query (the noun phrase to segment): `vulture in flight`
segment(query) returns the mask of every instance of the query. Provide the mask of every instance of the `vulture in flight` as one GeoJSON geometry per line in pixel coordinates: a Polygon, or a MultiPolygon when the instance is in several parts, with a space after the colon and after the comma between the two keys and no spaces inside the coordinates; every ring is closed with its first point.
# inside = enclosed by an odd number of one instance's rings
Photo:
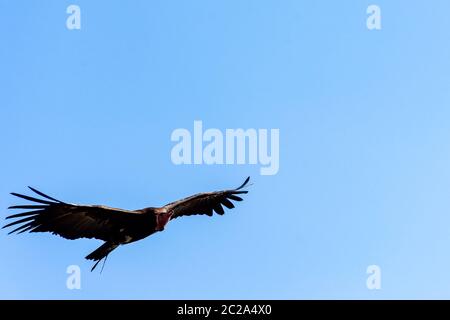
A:
{"type": "Polygon", "coordinates": [[[205,215],[212,216],[214,211],[221,216],[225,213],[222,205],[230,209],[234,208],[234,204],[230,201],[243,201],[239,194],[245,194],[249,191],[241,190],[248,184],[250,177],[248,177],[241,186],[235,189],[201,193],[170,203],[162,207],[150,207],[138,210],[128,210],[113,208],[101,205],[80,205],[63,202],[49,196],[31,187],[28,188],[41,198],[37,198],[15,193],[10,193],[17,197],[33,202],[33,204],[12,206],[8,209],[26,209],[26,212],[10,215],[5,219],[17,219],[3,227],[17,227],[9,233],[38,232],[50,232],[71,240],[82,238],[93,238],[105,241],[101,246],[85,257],[95,262],[91,270],[92,272],[100,261],[107,258],[110,253],[119,246],[143,239],[159,231],[163,231],[168,222],[179,217],[194,215],[205,215]]]}

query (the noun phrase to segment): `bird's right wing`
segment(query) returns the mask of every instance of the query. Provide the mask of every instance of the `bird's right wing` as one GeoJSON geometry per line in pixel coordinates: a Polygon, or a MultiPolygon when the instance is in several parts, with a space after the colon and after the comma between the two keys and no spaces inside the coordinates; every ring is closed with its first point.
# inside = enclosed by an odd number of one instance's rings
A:
{"type": "Polygon", "coordinates": [[[242,185],[235,189],[213,192],[201,193],[176,201],[163,207],[166,209],[173,212],[171,219],[183,216],[198,215],[205,215],[212,216],[214,211],[222,216],[224,212],[222,205],[230,209],[234,208],[234,204],[229,200],[240,201],[244,200],[237,195],[249,193],[247,191],[242,189],[246,186],[250,178],[249,176],[242,185]]]}
{"type": "Polygon", "coordinates": [[[21,213],[10,215],[5,219],[17,219],[3,227],[17,227],[9,233],[37,232],[50,232],[61,236],[67,239],[90,238],[94,238],[107,241],[134,222],[139,222],[143,215],[137,211],[131,211],[101,206],[92,206],[71,204],[60,201],[48,196],[37,190],[29,187],[33,192],[46,199],[40,199],[16,193],[11,194],[15,196],[35,203],[31,205],[22,205],[12,206],[8,209],[21,209],[32,210],[21,213]]]}

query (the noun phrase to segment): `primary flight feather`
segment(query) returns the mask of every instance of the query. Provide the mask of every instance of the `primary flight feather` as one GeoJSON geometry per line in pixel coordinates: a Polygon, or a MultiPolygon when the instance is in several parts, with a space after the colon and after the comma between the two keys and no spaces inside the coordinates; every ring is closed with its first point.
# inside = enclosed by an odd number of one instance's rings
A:
{"type": "Polygon", "coordinates": [[[251,177],[248,177],[241,186],[235,189],[211,192],[201,193],[170,203],[162,207],[150,207],[138,210],[126,210],[98,205],[80,205],[63,202],[49,196],[31,187],[28,188],[42,198],[37,198],[15,193],[10,193],[15,196],[35,203],[31,205],[17,205],[9,207],[9,209],[24,209],[28,211],[8,216],[6,219],[14,219],[14,221],[7,224],[2,228],[14,228],[9,234],[13,233],[34,232],[50,232],[61,236],[67,239],[93,238],[105,241],[101,246],[87,256],[86,259],[95,261],[92,271],[102,259],[106,259],[109,253],[121,245],[127,244],[147,237],[158,231],[163,231],[168,222],[181,216],[200,215],[212,216],[214,212],[223,216],[224,212],[222,205],[229,209],[235,208],[231,201],[240,201],[244,200],[238,195],[248,193],[243,189],[248,183],[251,177]]]}

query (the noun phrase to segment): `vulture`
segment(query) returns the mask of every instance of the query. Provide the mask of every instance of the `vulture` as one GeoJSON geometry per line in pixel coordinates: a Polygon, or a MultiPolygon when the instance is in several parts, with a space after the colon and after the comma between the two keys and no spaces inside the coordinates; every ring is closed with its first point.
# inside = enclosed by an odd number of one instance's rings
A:
{"type": "Polygon", "coordinates": [[[137,210],[126,210],[100,205],[80,205],[63,202],[47,195],[31,187],[28,188],[40,198],[14,193],[10,194],[33,203],[24,205],[15,205],[7,208],[28,210],[24,212],[7,216],[6,219],[16,219],[2,227],[16,227],[7,234],[29,232],[49,232],[71,240],[82,238],[93,238],[105,241],[102,245],[84,258],[95,262],[91,270],[92,272],[102,259],[106,260],[109,254],[119,246],[143,239],[159,231],[163,231],[168,222],[179,217],[195,215],[205,215],[212,216],[214,211],[221,216],[225,213],[222,205],[229,209],[235,208],[231,201],[240,201],[244,200],[238,195],[249,193],[244,188],[248,183],[251,177],[248,177],[241,186],[235,189],[211,192],[199,193],[168,204],[162,207],[149,207],[137,210]]]}

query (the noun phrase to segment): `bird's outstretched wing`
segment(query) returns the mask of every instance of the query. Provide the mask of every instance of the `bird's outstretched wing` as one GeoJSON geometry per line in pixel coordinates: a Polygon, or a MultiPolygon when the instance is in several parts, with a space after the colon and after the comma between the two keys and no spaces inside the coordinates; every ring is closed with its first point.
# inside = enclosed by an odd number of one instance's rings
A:
{"type": "Polygon", "coordinates": [[[246,186],[250,179],[249,176],[242,185],[236,189],[212,192],[204,193],[200,193],[168,204],[163,208],[173,212],[171,219],[183,216],[198,215],[205,215],[212,216],[214,211],[221,216],[225,213],[222,205],[230,209],[234,208],[234,204],[229,200],[240,201],[244,200],[237,195],[249,193],[247,191],[242,189],[246,186]]]}
{"type": "Polygon", "coordinates": [[[29,211],[11,215],[5,219],[16,219],[12,222],[7,224],[2,228],[11,227],[16,227],[9,234],[16,232],[18,233],[29,232],[50,232],[61,236],[67,239],[90,238],[94,238],[106,241],[110,240],[131,223],[136,221],[141,215],[140,212],[112,208],[104,206],[93,206],[69,204],[58,200],[44,194],[36,189],[28,187],[43,199],[40,199],[16,193],[10,193],[17,197],[33,202],[31,205],[18,205],[9,207],[9,209],[25,209],[29,211]]]}

